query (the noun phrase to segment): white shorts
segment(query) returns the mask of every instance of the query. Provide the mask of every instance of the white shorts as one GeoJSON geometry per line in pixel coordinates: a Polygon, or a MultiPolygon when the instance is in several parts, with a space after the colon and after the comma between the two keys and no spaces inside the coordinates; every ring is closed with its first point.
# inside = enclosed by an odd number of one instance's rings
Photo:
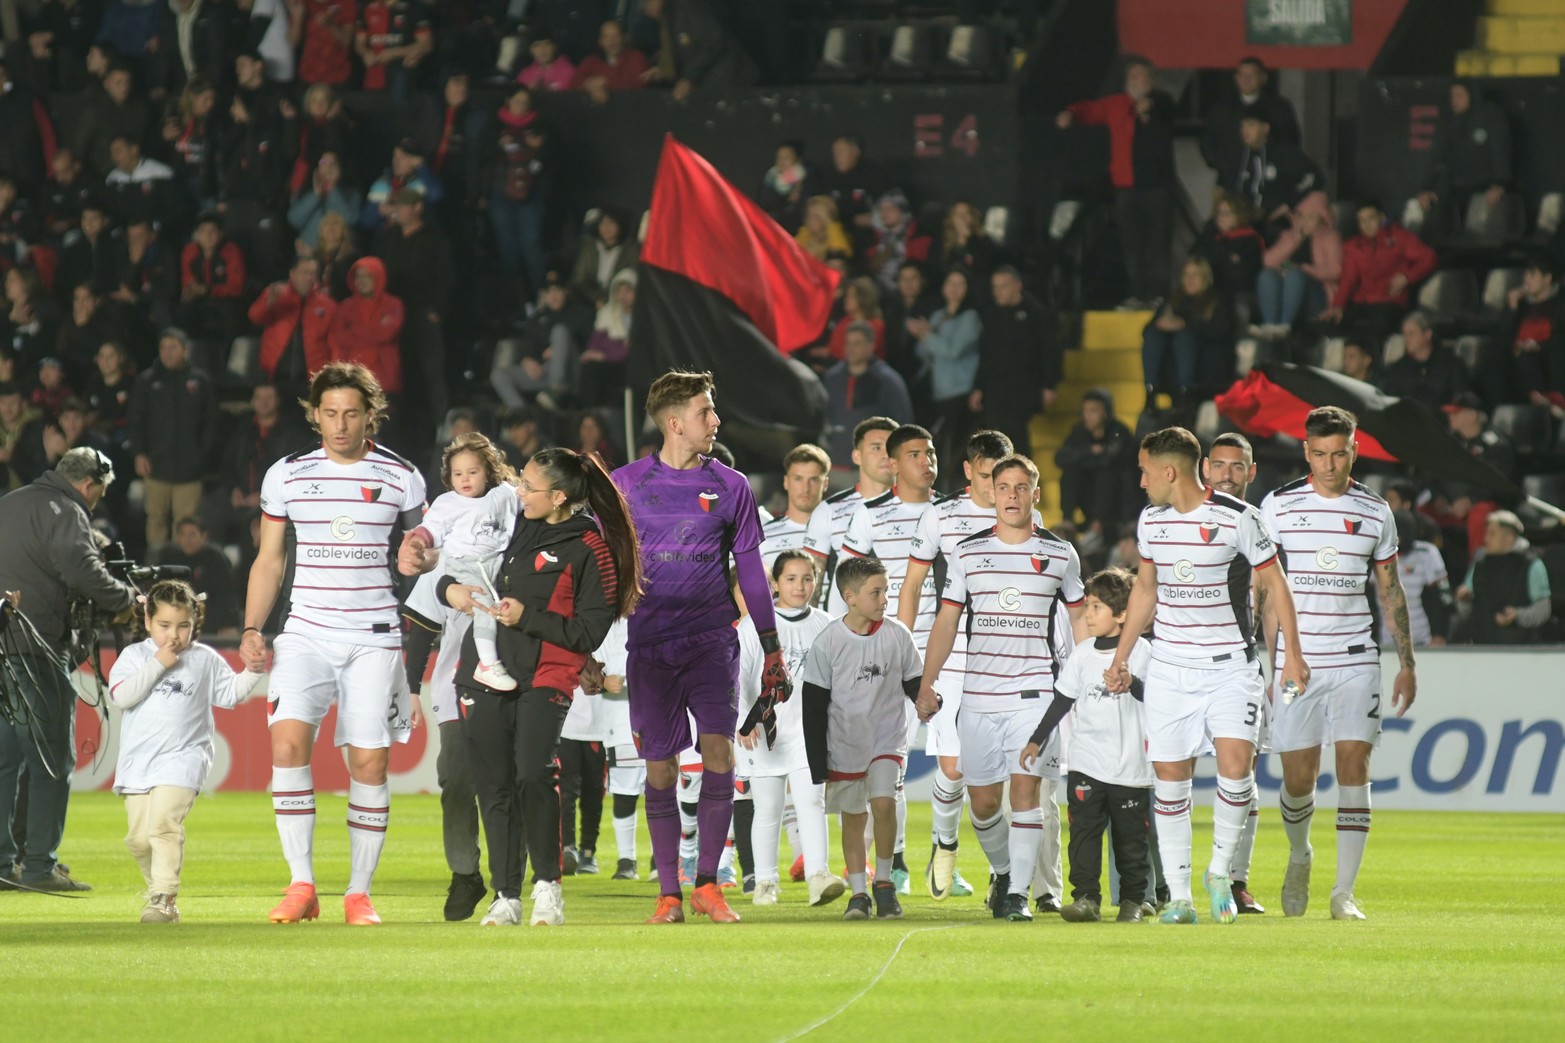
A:
{"type": "Polygon", "coordinates": [[[612,795],[640,796],[644,793],[646,784],[646,772],[645,763],[634,766],[611,766],[608,770],[608,792],[612,795]]]}
{"type": "Polygon", "coordinates": [[[411,735],[411,704],[400,650],[329,642],[286,632],[275,639],[273,664],[268,685],[268,727],[280,720],[298,720],[317,727],[333,705],[338,709],[333,744],[366,749],[387,748],[394,742],[407,743],[411,735]]]}
{"type": "Polygon", "coordinates": [[[1272,693],[1265,688],[1266,683],[1263,676],[1263,692],[1266,697],[1262,699],[1256,739],[1256,753],[1267,753],[1273,751],[1274,729],[1276,714],[1272,693]]]}
{"type": "Polygon", "coordinates": [[[1221,738],[1239,739],[1256,744],[1265,698],[1263,677],[1253,664],[1245,662],[1226,669],[1207,669],[1169,665],[1155,659],[1151,662],[1145,684],[1145,716],[1148,740],[1148,758],[1154,762],[1180,762],[1200,756],[1211,741],[1221,738]]]}
{"type": "Polygon", "coordinates": [[[1041,719],[1047,704],[1040,700],[1036,709],[1030,707],[994,712],[962,712],[957,719],[960,747],[959,767],[967,786],[983,786],[1005,783],[1012,775],[1059,776],[1059,739],[1057,730],[1030,772],[1020,766],[1020,756],[1041,719]]]}
{"type": "Polygon", "coordinates": [[[935,689],[943,700],[941,708],[930,721],[926,729],[925,753],[934,757],[960,757],[960,741],[956,722],[962,699],[961,685],[959,681],[949,685],[942,679],[936,682],[935,689]]]}
{"type": "Polygon", "coordinates": [[[904,767],[901,758],[885,754],[872,760],[865,774],[855,779],[828,781],[825,785],[824,811],[828,814],[863,814],[868,811],[869,801],[876,798],[893,799],[901,786],[904,767]]]}
{"type": "Polygon", "coordinates": [[[1316,748],[1324,744],[1358,740],[1378,747],[1382,728],[1381,713],[1382,675],[1377,665],[1357,668],[1314,671],[1304,694],[1287,703],[1278,696],[1274,705],[1275,720],[1271,748],[1280,753],[1316,748]]]}

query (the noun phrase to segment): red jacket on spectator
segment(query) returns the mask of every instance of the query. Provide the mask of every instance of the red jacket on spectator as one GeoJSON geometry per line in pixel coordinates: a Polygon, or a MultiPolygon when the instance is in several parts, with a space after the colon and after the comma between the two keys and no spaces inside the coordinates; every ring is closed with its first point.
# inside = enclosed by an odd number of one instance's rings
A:
{"type": "Polygon", "coordinates": [[[208,286],[208,296],[212,299],[236,299],[242,295],[246,276],[245,262],[240,248],[232,242],[222,242],[208,259],[198,245],[192,242],[186,244],[182,251],[180,268],[181,290],[193,284],[208,286]]]}
{"type": "Polygon", "coordinates": [[[404,307],[401,299],[385,292],[386,276],[384,265],[378,258],[366,257],[355,262],[349,273],[350,296],[338,304],[330,325],[329,342],[331,359],[361,362],[374,372],[386,392],[394,393],[402,391],[400,348],[399,340],[404,320],[404,307]],[[373,280],[373,292],[367,298],[357,291],[356,280],[360,271],[367,271],[373,280]]]}
{"type": "Polygon", "coordinates": [[[874,330],[874,348],[876,357],[885,360],[885,324],[882,318],[856,319],[844,316],[833,326],[828,342],[828,347],[831,357],[836,360],[844,358],[846,333],[849,327],[860,321],[867,322],[874,330]]]}
{"type": "Polygon", "coordinates": [[[573,82],[574,89],[585,89],[586,81],[594,77],[603,77],[608,91],[638,90],[646,86],[642,78],[649,67],[647,59],[640,51],[628,46],[622,50],[618,61],[612,64],[596,53],[589,55],[576,67],[573,82]]]}
{"type": "Polygon", "coordinates": [[[301,322],[307,372],[314,373],[332,358],[328,338],[337,303],[318,285],[303,300],[287,280],[268,286],[250,307],[247,315],[251,323],[261,328],[259,365],[269,380],[274,378],[276,369],[301,322]]]}
{"type": "Polygon", "coordinates": [[[1387,222],[1372,240],[1358,234],[1343,244],[1341,279],[1332,302],[1333,307],[1341,308],[1349,304],[1395,304],[1406,307],[1409,299],[1408,289],[1433,273],[1437,264],[1437,253],[1411,232],[1392,222],[1387,222]],[[1390,281],[1397,274],[1403,275],[1408,283],[1398,295],[1390,293],[1390,281]]]}

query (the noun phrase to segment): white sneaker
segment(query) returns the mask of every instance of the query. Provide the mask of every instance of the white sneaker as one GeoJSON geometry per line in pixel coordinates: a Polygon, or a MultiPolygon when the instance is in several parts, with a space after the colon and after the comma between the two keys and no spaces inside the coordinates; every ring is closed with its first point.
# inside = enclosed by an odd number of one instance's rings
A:
{"type": "Polygon", "coordinates": [[[753,891],[752,900],[754,905],[777,905],[780,895],[780,885],[778,881],[772,880],[758,880],[753,891]]]}
{"type": "Polygon", "coordinates": [[[480,926],[516,926],[521,924],[522,911],[521,903],[518,898],[508,898],[501,896],[494,898],[486,914],[480,922],[480,926]]]}
{"type": "Polygon", "coordinates": [[[844,881],[828,872],[822,871],[811,876],[808,882],[811,906],[822,906],[830,903],[846,892],[846,885],[844,881]]]}
{"type": "Polygon", "coordinates": [[[1309,885],[1313,859],[1312,850],[1304,863],[1290,861],[1287,867],[1281,893],[1281,902],[1285,915],[1289,917],[1303,916],[1307,910],[1309,899],[1309,885]]]}
{"type": "Polygon", "coordinates": [[[1331,899],[1331,915],[1333,919],[1342,920],[1355,920],[1362,921],[1367,918],[1357,906],[1354,897],[1350,892],[1346,894],[1334,894],[1331,899]]]}
{"type": "Polygon", "coordinates": [[[173,895],[157,893],[149,895],[140,918],[140,923],[180,923],[180,915],[177,909],[173,895]]]}
{"type": "Polygon", "coordinates": [[[564,906],[560,883],[556,881],[539,881],[534,887],[532,894],[533,908],[529,922],[534,926],[560,926],[564,924],[564,906]]]}
{"type": "Polygon", "coordinates": [[[518,686],[517,681],[510,675],[501,662],[482,663],[474,670],[473,679],[478,682],[496,691],[514,691],[518,686]]]}

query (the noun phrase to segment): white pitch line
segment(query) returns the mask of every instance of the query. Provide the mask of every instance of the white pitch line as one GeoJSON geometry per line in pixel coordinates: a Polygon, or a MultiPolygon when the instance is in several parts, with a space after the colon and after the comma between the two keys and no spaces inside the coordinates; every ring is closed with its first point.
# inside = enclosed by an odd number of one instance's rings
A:
{"type": "Polygon", "coordinates": [[[908,940],[917,934],[973,926],[966,923],[959,923],[914,929],[906,933],[899,941],[875,976],[861,989],[826,1016],[789,1035],[781,1038],[778,1043],[789,1043],[817,1030],[825,1026],[870,992],[886,974],[908,940]]]}

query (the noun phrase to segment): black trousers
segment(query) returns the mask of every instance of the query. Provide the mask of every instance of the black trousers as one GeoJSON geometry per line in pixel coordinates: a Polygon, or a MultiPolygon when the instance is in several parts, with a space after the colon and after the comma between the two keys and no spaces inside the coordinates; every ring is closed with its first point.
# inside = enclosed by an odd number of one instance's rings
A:
{"type": "Polygon", "coordinates": [[[556,881],[562,874],[557,746],[572,696],[554,689],[536,688],[501,694],[463,692],[473,705],[464,706],[462,724],[472,758],[472,768],[489,854],[491,885],[497,894],[520,898],[523,872],[523,841],[533,866],[535,880],[556,881]]]}
{"type": "Polygon", "coordinates": [[[1129,294],[1144,301],[1167,297],[1171,289],[1171,256],[1173,225],[1173,196],[1170,188],[1129,188],[1116,191],[1116,214],[1123,250],[1129,294]]]}
{"type": "Polygon", "coordinates": [[[1087,525],[1100,522],[1106,539],[1117,539],[1117,530],[1121,522],[1125,489],[1127,485],[1126,472],[1119,469],[1071,467],[1062,470],[1060,482],[1061,513],[1067,518],[1073,518],[1076,511],[1080,508],[1087,525]]]}
{"type": "Polygon", "coordinates": [[[602,742],[562,738],[559,742],[558,757],[560,769],[561,827],[563,844],[568,847],[577,846],[576,811],[580,806],[580,851],[595,852],[599,836],[605,789],[606,753],[602,742]]]}
{"type": "Polygon", "coordinates": [[[1120,875],[1120,902],[1122,906],[1139,903],[1148,894],[1150,790],[1103,783],[1084,774],[1072,771],[1067,776],[1070,830],[1069,848],[1070,876],[1073,899],[1090,898],[1101,903],[1102,840],[1104,831],[1111,823],[1115,862],[1120,875]]]}

